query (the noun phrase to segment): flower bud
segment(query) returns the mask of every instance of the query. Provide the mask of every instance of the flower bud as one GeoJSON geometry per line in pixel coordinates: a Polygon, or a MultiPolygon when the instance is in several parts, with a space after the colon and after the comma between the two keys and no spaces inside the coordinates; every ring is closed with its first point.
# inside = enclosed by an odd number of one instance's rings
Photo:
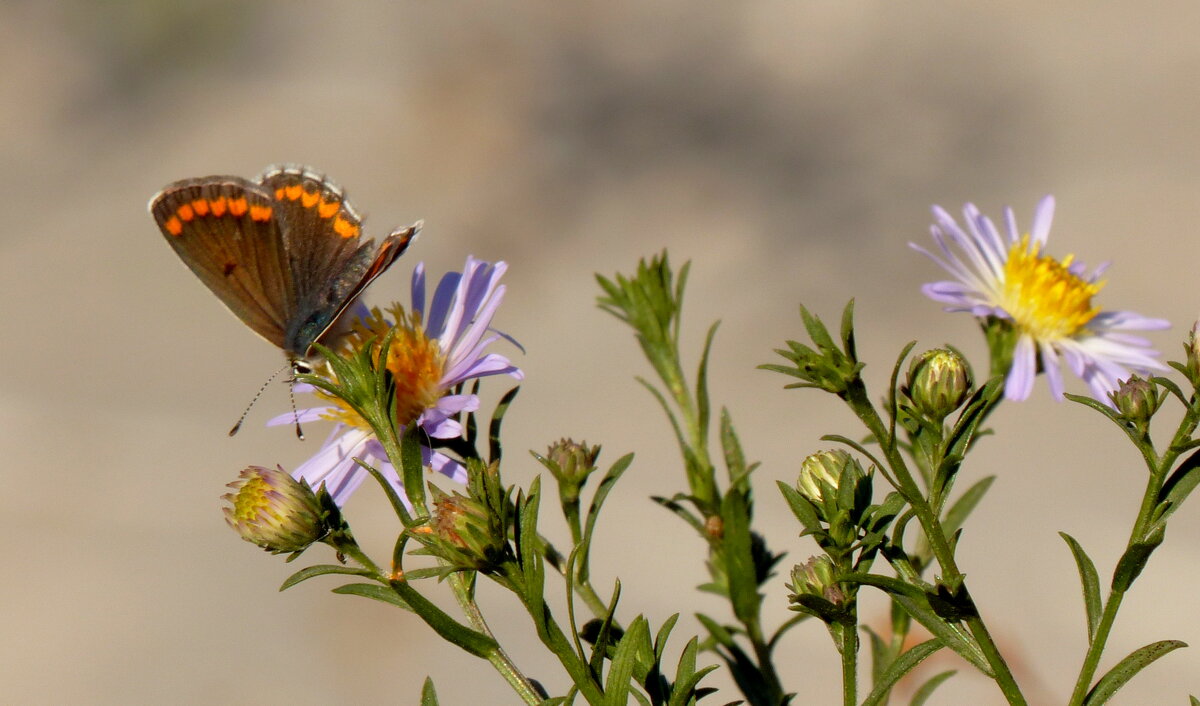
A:
{"type": "Polygon", "coordinates": [[[1156,412],[1161,402],[1155,385],[1149,381],[1134,375],[1128,379],[1120,382],[1117,390],[1109,393],[1110,398],[1118,411],[1125,419],[1139,425],[1147,423],[1152,415],[1156,412]]]}
{"type": "Polygon", "coordinates": [[[1190,377],[1194,383],[1200,379],[1200,318],[1194,324],[1189,333],[1188,338],[1184,345],[1186,360],[1186,366],[1190,377]]]}
{"type": "Polygon", "coordinates": [[[794,566],[792,573],[793,602],[799,602],[797,598],[804,595],[815,596],[822,598],[835,606],[840,606],[846,602],[846,594],[834,579],[835,567],[830,557],[823,555],[818,557],[811,557],[803,564],[794,566]]]}
{"type": "Polygon", "coordinates": [[[547,466],[560,482],[581,486],[588,476],[596,470],[596,461],[600,451],[599,445],[589,447],[585,442],[577,442],[564,438],[551,445],[546,452],[545,460],[549,462],[547,466]]]}
{"type": "Polygon", "coordinates": [[[227,523],[245,539],[273,553],[299,552],[323,538],[329,531],[323,519],[319,500],[304,480],[298,481],[281,468],[273,469],[251,465],[241,472],[237,481],[227,484],[233,491],[222,496],[231,506],[223,508],[227,523]]]}
{"type": "Polygon", "coordinates": [[[912,360],[905,390],[918,412],[933,420],[941,421],[965,401],[972,387],[972,381],[969,367],[960,355],[949,349],[933,349],[912,360]]]}
{"type": "MultiPolygon", "coordinates": [[[[822,505],[827,498],[832,500],[838,491],[843,470],[849,463],[858,468],[857,462],[844,450],[837,449],[817,452],[806,457],[802,463],[796,486],[798,492],[807,499],[817,505],[822,505]]],[[[856,478],[861,475],[861,467],[854,475],[856,478]]]]}
{"type": "Polygon", "coordinates": [[[452,565],[487,572],[497,567],[506,555],[507,541],[500,528],[489,515],[487,507],[477,499],[456,493],[449,494],[434,489],[435,500],[431,528],[440,545],[437,554],[452,565]]]}

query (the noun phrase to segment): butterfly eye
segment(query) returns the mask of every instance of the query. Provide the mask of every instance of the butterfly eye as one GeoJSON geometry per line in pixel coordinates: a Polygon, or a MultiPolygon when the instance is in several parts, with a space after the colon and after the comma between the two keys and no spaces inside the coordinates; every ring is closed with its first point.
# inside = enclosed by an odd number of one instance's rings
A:
{"type": "Polygon", "coordinates": [[[292,363],[293,375],[309,375],[313,374],[314,370],[313,366],[305,360],[294,360],[292,363]]]}

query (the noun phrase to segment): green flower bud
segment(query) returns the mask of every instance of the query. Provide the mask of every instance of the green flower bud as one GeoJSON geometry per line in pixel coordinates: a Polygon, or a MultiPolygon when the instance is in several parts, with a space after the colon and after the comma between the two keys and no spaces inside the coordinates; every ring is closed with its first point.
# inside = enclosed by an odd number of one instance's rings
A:
{"type": "Polygon", "coordinates": [[[508,556],[507,541],[499,524],[490,517],[486,505],[474,498],[455,493],[448,494],[434,487],[434,510],[431,523],[432,533],[438,541],[439,549],[435,552],[452,565],[487,572],[494,569],[508,556]]]}
{"type": "Polygon", "coordinates": [[[238,480],[227,485],[234,491],[221,496],[231,504],[223,509],[227,523],[245,539],[272,553],[300,552],[327,535],[329,530],[322,517],[321,507],[315,494],[304,481],[298,481],[281,468],[273,469],[251,465],[241,472],[238,480]]]}
{"type": "Polygon", "coordinates": [[[916,410],[930,419],[940,421],[964,403],[972,388],[972,381],[969,367],[963,358],[953,351],[945,349],[931,349],[913,360],[909,370],[907,384],[904,390],[911,400],[916,410]]]}
{"type": "Polygon", "coordinates": [[[1190,378],[1195,385],[1200,379],[1200,320],[1197,320],[1190,331],[1187,340],[1184,344],[1187,370],[1190,378]]]}
{"type": "Polygon", "coordinates": [[[790,600],[794,609],[814,615],[829,623],[837,620],[848,600],[846,593],[834,579],[836,567],[830,557],[823,555],[818,557],[810,557],[806,563],[794,566],[792,573],[792,593],[790,600]]]}
{"type": "Polygon", "coordinates": [[[1125,419],[1135,424],[1142,425],[1146,424],[1161,404],[1161,399],[1155,385],[1149,381],[1134,375],[1128,379],[1120,382],[1117,390],[1109,393],[1110,398],[1117,409],[1125,419]]]}
{"type": "Polygon", "coordinates": [[[848,464],[852,464],[858,470],[854,474],[855,479],[862,475],[861,467],[845,450],[837,449],[817,452],[806,457],[802,463],[796,486],[797,492],[816,505],[821,506],[826,499],[833,500],[839,488],[842,474],[848,464]]]}
{"type": "Polygon", "coordinates": [[[590,447],[584,442],[577,442],[564,438],[553,444],[549,447],[544,458],[549,469],[560,482],[581,486],[589,475],[596,470],[596,461],[600,452],[600,445],[590,447]]]}

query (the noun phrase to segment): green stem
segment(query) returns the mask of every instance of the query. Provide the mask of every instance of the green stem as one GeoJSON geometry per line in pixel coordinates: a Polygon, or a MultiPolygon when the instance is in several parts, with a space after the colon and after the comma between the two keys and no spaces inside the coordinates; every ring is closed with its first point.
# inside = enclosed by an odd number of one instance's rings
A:
{"type": "Polygon", "coordinates": [[[1092,680],[1098,667],[1100,659],[1124,596],[1124,592],[1112,591],[1106,603],[1104,611],[1086,655],[1068,706],[1081,706],[1088,692],[1092,680]]]}
{"type": "Polygon", "coordinates": [[[571,643],[553,619],[548,608],[542,603],[542,615],[538,615],[527,603],[527,608],[535,622],[536,630],[544,645],[554,653],[571,677],[580,694],[591,704],[600,704],[603,698],[602,690],[592,677],[587,665],[576,654],[571,643]]]}
{"type": "MultiPolygon", "coordinates": [[[[930,543],[930,547],[942,570],[944,582],[960,586],[965,598],[970,600],[961,572],[958,568],[951,548],[938,518],[917,485],[895,441],[868,398],[865,385],[857,379],[847,390],[844,399],[879,443],[897,481],[899,490],[910,504],[930,543]]],[[[994,642],[981,618],[976,614],[965,622],[978,643],[993,672],[992,676],[1010,704],[1017,706],[1026,706],[1026,702],[1006,662],[994,642]]]]}
{"type": "MultiPolygon", "coordinates": [[[[1109,636],[1126,591],[1113,588],[1106,602],[1102,616],[1082,664],[1069,705],[1080,706],[1087,694],[1098,667],[1109,636]]],[[[1175,455],[1160,463],[1154,458],[1152,452],[1143,447],[1143,454],[1151,468],[1151,472],[1136,519],[1127,544],[1127,550],[1136,543],[1143,540],[1146,528],[1157,503],[1166,474],[1173,462],[1175,455]]],[[[1185,420],[1183,427],[1189,423],[1185,420]]],[[[1194,429],[1194,422],[1190,427],[1194,429]]]]}
{"type": "Polygon", "coordinates": [[[855,610],[852,614],[851,619],[841,625],[842,635],[841,653],[843,692],[843,706],[857,706],[857,657],[859,649],[859,639],[857,631],[857,615],[855,610]]]}
{"type": "MultiPolygon", "coordinates": [[[[497,642],[496,648],[488,652],[486,658],[526,704],[535,705],[540,703],[544,700],[532,684],[520,671],[497,642]]],[[[478,631],[495,639],[472,595],[467,579],[462,573],[456,572],[449,579],[454,595],[472,627],[478,631]]]]}
{"type": "Polygon", "coordinates": [[[782,684],[777,672],[774,667],[770,647],[765,640],[759,620],[757,618],[752,621],[743,623],[748,638],[751,642],[756,658],[758,671],[763,680],[763,686],[766,693],[766,703],[773,704],[783,703],[784,693],[782,684]]]}

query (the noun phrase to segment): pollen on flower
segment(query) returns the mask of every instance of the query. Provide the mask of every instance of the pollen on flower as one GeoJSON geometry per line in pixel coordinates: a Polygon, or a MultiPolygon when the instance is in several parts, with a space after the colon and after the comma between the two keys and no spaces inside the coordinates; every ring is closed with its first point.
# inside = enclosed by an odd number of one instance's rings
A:
{"type": "Polygon", "coordinates": [[[443,393],[441,383],[445,359],[438,340],[427,338],[418,313],[404,316],[402,310],[398,315],[397,332],[388,353],[387,369],[392,373],[396,391],[396,412],[397,422],[402,425],[412,422],[426,409],[434,406],[443,393]]]}
{"type": "MultiPolygon", "coordinates": [[[[368,345],[372,346],[377,359],[379,344],[391,329],[396,329],[389,349],[386,367],[393,377],[395,388],[396,420],[399,425],[404,426],[416,420],[424,410],[434,406],[445,392],[441,385],[445,364],[445,358],[438,340],[427,337],[419,312],[407,313],[400,305],[394,305],[386,313],[395,319],[394,325],[377,307],[372,309],[368,317],[355,321],[350,332],[343,339],[345,347],[351,350],[359,350],[368,345]]],[[[339,399],[321,394],[332,403],[333,409],[322,416],[331,420],[360,428],[367,428],[365,421],[339,399]]]]}
{"type": "Polygon", "coordinates": [[[1103,282],[1089,283],[1069,271],[1074,256],[1066,256],[1061,262],[1049,256],[1042,255],[1038,244],[1031,244],[1029,235],[1025,235],[1010,250],[1004,273],[1002,306],[1012,317],[1017,326],[1042,341],[1053,341],[1073,336],[1100,312],[1100,308],[1092,305],[1091,299],[1103,286],[1103,282]]]}

